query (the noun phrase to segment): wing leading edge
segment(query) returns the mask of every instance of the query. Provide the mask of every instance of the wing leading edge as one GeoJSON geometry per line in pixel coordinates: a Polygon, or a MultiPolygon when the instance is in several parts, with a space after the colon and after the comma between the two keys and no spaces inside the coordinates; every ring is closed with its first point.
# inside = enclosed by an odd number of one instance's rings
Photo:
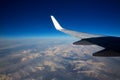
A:
{"type": "Polygon", "coordinates": [[[105,36],[99,35],[90,34],[81,32],[78,32],[70,30],[63,28],[62,27],[55,18],[54,16],[51,16],[52,21],[56,29],[67,34],[74,36],[81,39],[82,40],[73,43],[73,44],[78,45],[98,45],[105,48],[105,49],[95,53],[93,53],[93,56],[108,57],[115,57],[120,56],[120,37],[105,36]]]}

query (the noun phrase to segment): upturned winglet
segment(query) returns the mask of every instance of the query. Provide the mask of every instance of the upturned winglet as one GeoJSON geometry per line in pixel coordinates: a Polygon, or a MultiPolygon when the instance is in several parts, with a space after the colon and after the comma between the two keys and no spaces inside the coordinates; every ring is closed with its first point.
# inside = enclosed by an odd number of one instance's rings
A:
{"type": "Polygon", "coordinates": [[[55,18],[54,16],[51,16],[52,21],[56,29],[61,31],[63,29],[56,19],[55,18]]]}

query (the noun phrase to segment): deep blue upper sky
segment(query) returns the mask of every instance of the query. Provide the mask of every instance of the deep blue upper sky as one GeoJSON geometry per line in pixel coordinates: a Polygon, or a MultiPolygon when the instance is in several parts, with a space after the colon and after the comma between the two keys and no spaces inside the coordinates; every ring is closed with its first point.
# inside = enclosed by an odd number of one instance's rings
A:
{"type": "Polygon", "coordinates": [[[61,25],[65,27],[66,28],[83,32],[91,33],[96,34],[111,35],[116,36],[120,36],[120,1],[118,0],[1,0],[0,3],[1,10],[0,15],[0,37],[21,37],[40,36],[53,36],[64,35],[64,34],[57,31],[54,28],[50,18],[50,15],[54,15],[61,25]]]}

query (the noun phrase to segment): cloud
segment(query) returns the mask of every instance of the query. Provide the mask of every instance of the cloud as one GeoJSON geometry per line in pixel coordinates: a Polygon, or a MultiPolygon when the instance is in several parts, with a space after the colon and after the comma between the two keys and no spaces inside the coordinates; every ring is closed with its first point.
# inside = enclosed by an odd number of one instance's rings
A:
{"type": "MultiPolygon", "coordinates": [[[[4,72],[8,73],[7,76],[15,80],[22,79],[38,79],[45,80],[49,78],[49,80],[57,80],[60,78],[62,78],[64,80],[82,79],[84,80],[84,77],[93,78],[91,79],[111,80],[111,76],[110,78],[107,74],[111,74],[114,72],[115,75],[116,70],[110,70],[112,69],[107,67],[110,65],[111,61],[109,60],[107,61],[110,61],[108,65],[106,63],[107,60],[99,58],[93,57],[92,54],[95,50],[99,50],[100,48],[94,45],[90,46],[77,46],[70,44],[66,44],[62,43],[60,44],[55,44],[54,46],[46,45],[43,44],[44,48],[43,47],[41,48],[42,45],[39,45],[37,44],[33,46],[29,46],[25,47],[26,49],[21,48],[10,53],[13,53],[8,56],[6,56],[0,59],[1,66],[0,67],[5,64],[7,65],[9,62],[9,66],[5,66],[4,68],[0,68],[2,71],[0,72],[4,73],[4,72]]],[[[112,58],[111,60],[113,60],[112,58]]],[[[116,67],[115,69],[117,69],[116,67]]]]}
{"type": "Polygon", "coordinates": [[[58,69],[65,69],[64,66],[58,64],[52,61],[44,61],[44,66],[49,66],[50,67],[50,71],[56,71],[58,69]]]}
{"type": "Polygon", "coordinates": [[[41,71],[45,69],[45,67],[43,66],[38,66],[35,68],[41,71]]]}
{"type": "Polygon", "coordinates": [[[32,53],[31,50],[25,50],[21,53],[24,53],[20,56],[22,56],[21,61],[22,62],[28,60],[36,59],[37,58],[41,56],[41,54],[37,52],[36,53],[32,53]]]}
{"type": "Polygon", "coordinates": [[[22,57],[21,62],[28,60],[31,60],[36,58],[39,57],[39,54],[35,53],[36,54],[31,54],[27,56],[22,57]]]}
{"type": "Polygon", "coordinates": [[[2,74],[0,74],[0,80],[12,80],[12,78],[6,75],[2,74]]]}
{"type": "Polygon", "coordinates": [[[26,50],[23,50],[22,53],[25,54],[29,53],[33,50],[28,50],[30,49],[26,50]]]}

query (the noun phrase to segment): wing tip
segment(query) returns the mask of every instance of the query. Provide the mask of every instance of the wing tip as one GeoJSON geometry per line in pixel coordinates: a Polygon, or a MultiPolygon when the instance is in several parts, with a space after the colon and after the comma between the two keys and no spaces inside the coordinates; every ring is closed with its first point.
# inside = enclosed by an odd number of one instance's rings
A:
{"type": "Polygon", "coordinates": [[[50,15],[51,19],[55,16],[51,15],[50,15]]]}
{"type": "Polygon", "coordinates": [[[56,29],[61,31],[63,28],[61,26],[58,22],[53,15],[50,15],[51,18],[54,25],[56,29]]]}

